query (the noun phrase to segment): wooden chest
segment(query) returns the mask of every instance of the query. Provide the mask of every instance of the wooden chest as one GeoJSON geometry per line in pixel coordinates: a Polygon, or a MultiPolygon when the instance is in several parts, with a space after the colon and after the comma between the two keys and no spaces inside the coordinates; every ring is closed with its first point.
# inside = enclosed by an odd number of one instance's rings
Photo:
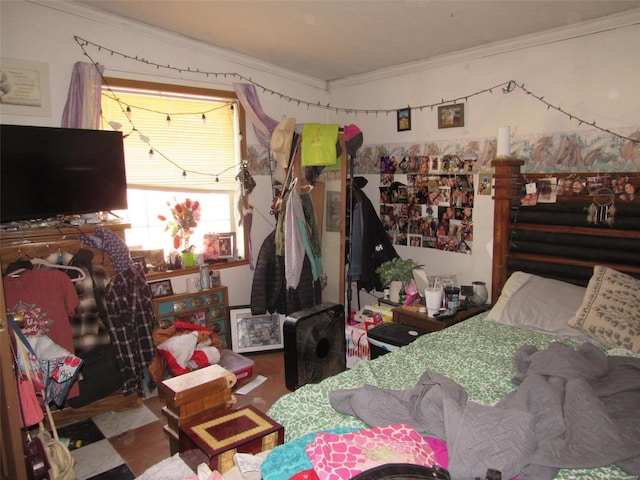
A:
{"type": "Polygon", "coordinates": [[[208,408],[223,404],[231,399],[231,389],[235,384],[237,380],[235,375],[219,365],[215,364],[201,369],[165,380],[158,387],[159,396],[165,401],[168,408],[180,418],[183,418],[208,408]]]}
{"type": "Polygon", "coordinates": [[[237,410],[227,409],[204,421],[191,423],[180,427],[179,442],[180,457],[196,472],[198,464],[205,463],[211,468],[223,474],[234,466],[233,456],[237,453],[246,453],[255,454],[272,449],[284,442],[284,427],[276,422],[254,407],[250,405],[237,410]]]}
{"type": "Polygon", "coordinates": [[[167,419],[167,424],[163,429],[169,439],[171,456],[179,451],[179,430],[181,425],[200,421],[213,415],[216,411],[227,408],[235,402],[231,390],[237,380],[235,375],[217,364],[182,375],[168,379],[160,383],[158,390],[159,395],[165,402],[162,412],[167,419]]]}

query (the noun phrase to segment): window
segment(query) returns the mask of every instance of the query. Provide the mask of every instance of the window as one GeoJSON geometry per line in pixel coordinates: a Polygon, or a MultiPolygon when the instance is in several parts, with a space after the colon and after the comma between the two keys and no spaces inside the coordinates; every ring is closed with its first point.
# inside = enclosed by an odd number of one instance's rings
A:
{"type": "Polygon", "coordinates": [[[247,147],[241,133],[244,127],[244,112],[233,92],[106,78],[102,90],[102,120],[104,129],[115,129],[123,131],[128,190],[128,210],[122,213],[125,220],[131,224],[126,240],[130,248],[144,250],[163,249],[165,254],[176,249],[170,232],[165,231],[166,223],[159,219],[160,214],[172,220],[168,203],[183,202],[188,198],[201,204],[201,218],[190,239],[197,253],[203,250],[203,238],[206,233],[236,232],[238,256],[243,259],[246,246],[242,229],[238,228],[234,210],[235,177],[247,147]]]}

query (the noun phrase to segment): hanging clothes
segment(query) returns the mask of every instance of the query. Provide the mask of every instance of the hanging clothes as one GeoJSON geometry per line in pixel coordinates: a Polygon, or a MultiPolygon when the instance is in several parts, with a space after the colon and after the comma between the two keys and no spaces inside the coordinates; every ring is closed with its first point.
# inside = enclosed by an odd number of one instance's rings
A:
{"type": "Polygon", "coordinates": [[[381,291],[384,286],[375,271],[381,264],[398,256],[396,251],[384,228],[373,205],[362,189],[367,183],[366,179],[359,177],[355,177],[349,192],[352,196],[353,202],[352,211],[346,213],[351,220],[351,243],[348,274],[348,280],[357,282],[358,288],[368,291],[375,290],[381,291]]]}
{"type": "Polygon", "coordinates": [[[94,252],[81,247],[69,260],[69,265],[76,266],[86,272],[86,279],[74,283],[81,304],[70,319],[75,350],[76,354],[80,355],[97,346],[111,343],[111,338],[106,326],[107,320],[107,310],[104,296],[109,279],[107,272],[101,265],[93,265],[94,252]]]}
{"type": "Polygon", "coordinates": [[[153,360],[155,355],[155,347],[152,336],[153,330],[159,327],[152,305],[152,295],[146,279],[142,265],[134,263],[130,268],[121,272],[111,279],[107,287],[106,298],[108,315],[107,320],[113,342],[117,350],[117,357],[123,379],[123,393],[127,395],[135,391],[140,396],[144,396],[144,384],[145,370],[153,360]]]}
{"type": "Polygon", "coordinates": [[[115,233],[110,229],[102,227],[96,227],[95,233],[90,235],[82,234],[78,236],[79,240],[97,249],[108,253],[113,269],[118,273],[128,270],[134,263],[131,257],[129,248],[124,241],[115,233]]]}
{"type": "Polygon", "coordinates": [[[322,254],[321,243],[319,238],[314,205],[311,197],[308,193],[301,196],[304,218],[304,222],[297,222],[302,234],[305,245],[305,250],[310,260],[314,281],[323,277],[322,254]]]}
{"type": "MultiPolygon", "coordinates": [[[[3,278],[7,309],[7,313],[16,317],[23,316],[22,331],[26,336],[37,335],[47,335],[54,343],[75,355],[70,323],[70,318],[74,313],[80,302],[74,286],[69,277],[62,270],[26,270],[15,276],[7,276],[3,278]]],[[[79,389],[76,381],[69,390],[67,397],[72,398],[78,395],[79,389]]]]}
{"type": "Polygon", "coordinates": [[[297,190],[293,189],[288,197],[288,199],[285,213],[284,230],[285,279],[287,288],[297,288],[304,261],[305,253],[305,248],[301,230],[298,223],[300,220],[304,225],[304,212],[302,206],[302,201],[297,190]]]}
{"type": "Polygon", "coordinates": [[[285,275],[284,256],[276,255],[276,229],[265,238],[259,252],[253,279],[251,295],[251,310],[253,315],[263,314],[268,310],[271,314],[275,311],[286,315],[321,303],[321,280],[314,280],[311,267],[308,257],[304,255],[298,288],[285,288],[285,275]]]}
{"type": "Polygon", "coordinates": [[[253,315],[258,315],[263,314],[268,311],[270,313],[277,312],[281,314],[287,314],[284,283],[285,282],[284,267],[284,257],[276,254],[276,230],[274,229],[264,240],[259,251],[257,259],[252,283],[251,298],[251,311],[253,315]]]}

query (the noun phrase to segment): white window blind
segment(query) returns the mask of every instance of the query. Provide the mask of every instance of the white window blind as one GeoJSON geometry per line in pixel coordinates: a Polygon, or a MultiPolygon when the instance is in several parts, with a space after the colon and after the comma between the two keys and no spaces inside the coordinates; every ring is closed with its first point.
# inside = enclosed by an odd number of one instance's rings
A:
{"type": "Polygon", "coordinates": [[[234,190],[241,155],[238,114],[240,107],[235,98],[226,98],[182,92],[116,86],[111,82],[103,87],[102,106],[103,128],[108,129],[113,122],[121,125],[124,136],[127,182],[130,188],[176,188],[188,190],[234,190]]]}

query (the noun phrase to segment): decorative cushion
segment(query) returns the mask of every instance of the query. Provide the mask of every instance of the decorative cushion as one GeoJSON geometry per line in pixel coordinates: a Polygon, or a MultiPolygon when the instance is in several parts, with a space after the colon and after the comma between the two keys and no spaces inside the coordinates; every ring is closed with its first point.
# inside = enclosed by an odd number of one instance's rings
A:
{"type": "Polygon", "coordinates": [[[582,303],[575,315],[569,321],[569,325],[573,326],[606,346],[626,348],[636,353],[640,353],[640,281],[630,276],[607,267],[598,265],[594,267],[594,273],[590,280],[582,303]]]}

